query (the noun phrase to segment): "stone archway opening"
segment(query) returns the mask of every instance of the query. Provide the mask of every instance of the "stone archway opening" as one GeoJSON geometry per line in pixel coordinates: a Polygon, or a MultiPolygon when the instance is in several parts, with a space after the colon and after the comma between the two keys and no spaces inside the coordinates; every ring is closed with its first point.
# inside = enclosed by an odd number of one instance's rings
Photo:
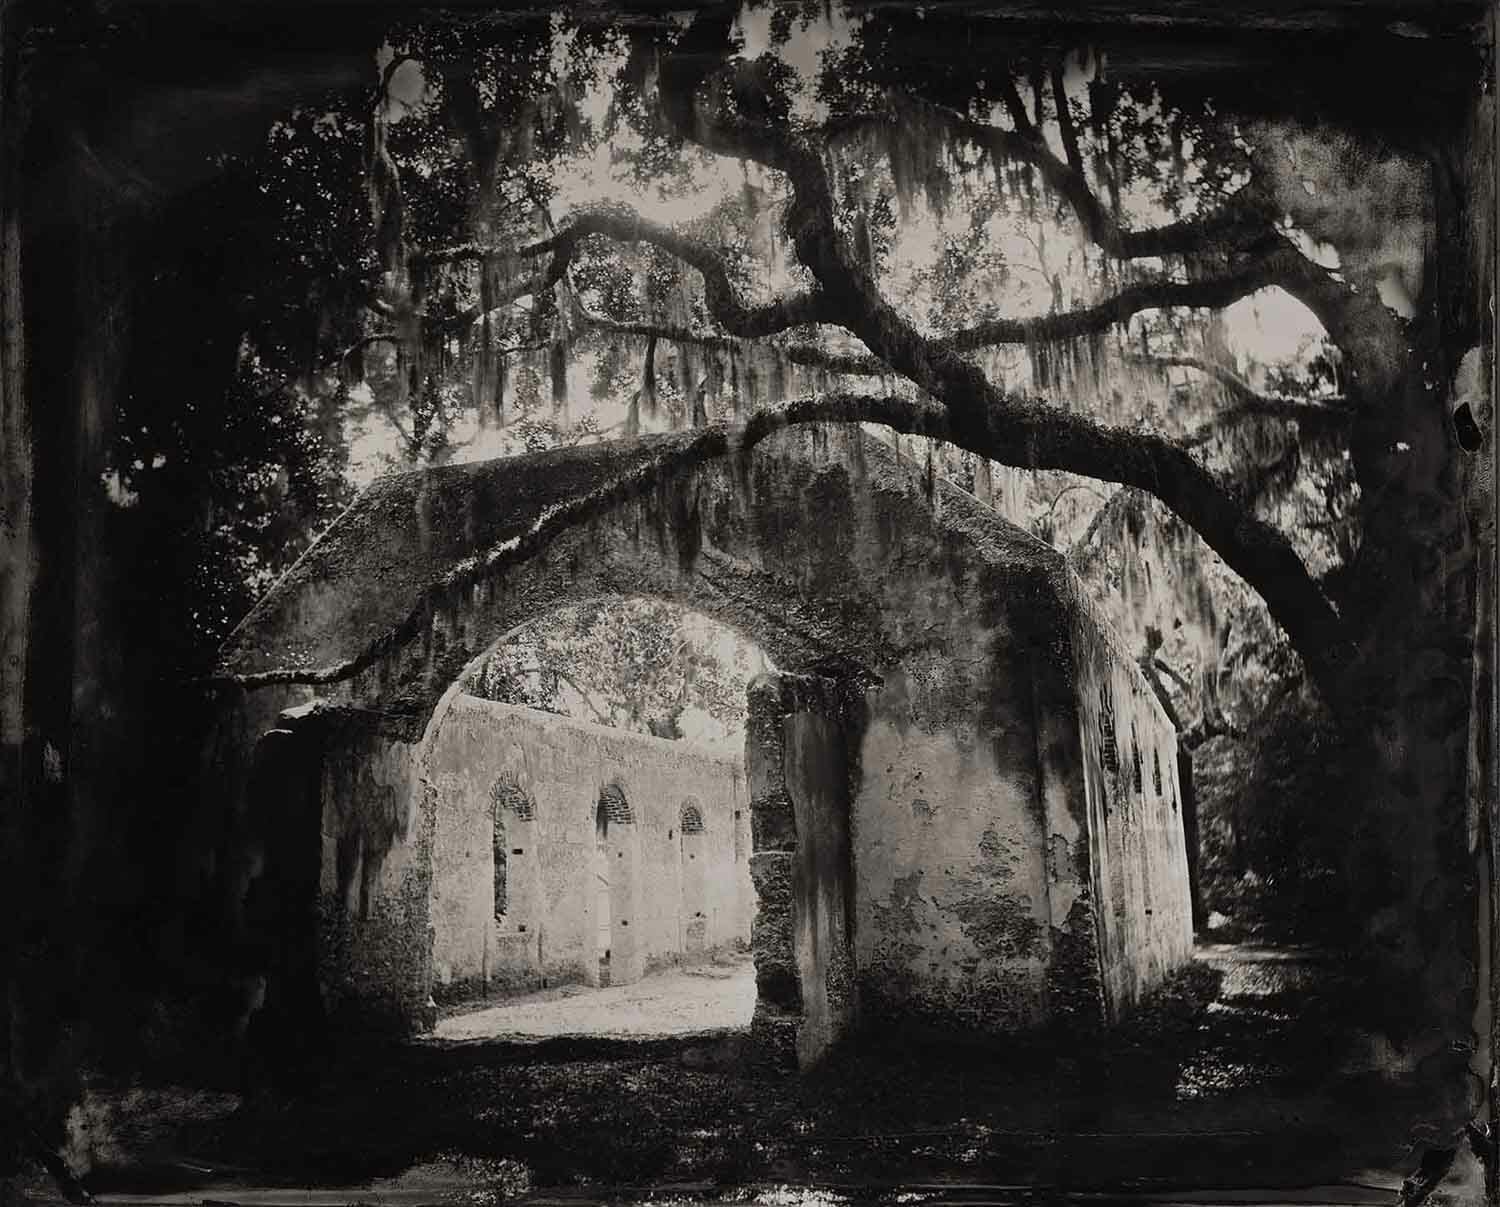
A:
{"type": "Polygon", "coordinates": [[[712,617],[659,599],[623,598],[583,600],[511,632],[460,676],[428,741],[426,765],[433,815],[432,876],[433,988],[439,1037],[631,1036],[749,1029],[756,998],[750,941],[757,901],[750,873],[751,809],[743,765],[749,682],[773,665],[756,643],[712,617]],[[491,801],[488,867],[468,821],[480,796],[491,801]],[[486,878],[492,886],[490,912],[464,903],[486,878]]]}

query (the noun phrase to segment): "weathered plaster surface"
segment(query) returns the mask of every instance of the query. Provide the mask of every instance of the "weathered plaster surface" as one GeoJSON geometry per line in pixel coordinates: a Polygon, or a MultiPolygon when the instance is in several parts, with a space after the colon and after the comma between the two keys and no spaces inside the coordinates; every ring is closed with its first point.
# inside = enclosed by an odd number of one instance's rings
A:
{"type": "Polygon", "coordinates": [[[429,917],[427,893],[432,842],[431,824],[422,806],[422,786],[416,775],[415,745],[379,731],[340,734],[325,747],[321,776],[320,979],[330,1016],[372,1021],[404,1020],[409,1026],[428,1015],[429,917]]]}
{"type": "Polygon", "coordinates": [[[816,1063],[848,1029],[854,1016],[854,957],[851,939],[853,889],[849,794],[849,741],[858,731],[844,686],[824,677],[762,674],[750,685],[746,751],[755,851],[751,862],[758,902],[753,931],[758,997],[753,1026],[765,1048],[805,1069],[816,1063]]]}
{"type": "Polygon", "coordinates": [[[977,720],[929,730],[910,720],[905,686],[898,678],[872,694],[871,720],[861,749],[862,778],[854,809],[858,964],[862,1013],[881,1022],[920,1020],[981,1030],[1028,1026],[1045,1017],[1044,977],[1049,951],[1047,887],[1044,880],[1042,830],[1037,813],[1036,755],[1030,723],[1030,683],[1022,676],[1007,684],[1016,705],[1007,725],[982,728],[977,720]]]}
{"type": "Polygon", "coordinates": [[[327,676],[319,691],[358,701],[403,702],[424,717],[467,664],[526,621],[557,607],[598,596],[658,596],[704,612],[744,632],[785,668],[835,662],[865,669],[909,664],[913,675],[960,699],[969,684],[942,672],[943,653],[973,624],[977,600],[961,595],[982,567],[1001,567],[1022,574],[1055,565],[1058,555],[945,483],[927,500],[915,475],[882,443],[857,431],[790,430],[764,441],[746,455],[731,455],[662,475],[645,489],[629,476],[663,460],[681,441],[669,436],[612,449],[602,446],[390,476],[371,487],[246,618],[225,647],[221,668],[226,674],[327,676]],[[568,525],[557,521],[560,483],[580,491],[568,525]]]}
{"type": "Polygon", "coordinates": [[[1072,667],[1076,689],[1082,759],[1071,749],[1058,752],[1057,766],[1082,770],[1085,784],[1094,900],[1098,918],[1099,951],[1108,1009],[1113,1017],[1124,1012],[1171,971],[1190,959],[1193,938],[1191,901],[1175,731],[1142,678],[1114,646],[1108,630],[1080,605],[1071,624],[1072,667]],[[1112,768],[1105,752],[1106,735],[1112,724],[1116,753],[1112,768]]]}
{"type": "Polygon", "coordinates": [[[610,983],[629,983],[652,966],[670,963],[706,950],[748,940],[753,901],[747,853],[736,841],[736,823],[749,807],[741,763],[675,743],[459,694],[443,719],[427,759],[434,823],[431,890],[433,983],[440,993],[526,987],[569,980],[598,982],[595,817],[602,789],[613,784],[623,793],[634,821],[609,825],[607,842],[611,900],[610,983]],[[507,815],[508,907],[498,920],[493,907],[493,788],[502,777],[518,786],[531,803],[532,820],[507,815]],[[683,836],[680,819],[687,804],[699,810],[703,832],[683,836]]]}

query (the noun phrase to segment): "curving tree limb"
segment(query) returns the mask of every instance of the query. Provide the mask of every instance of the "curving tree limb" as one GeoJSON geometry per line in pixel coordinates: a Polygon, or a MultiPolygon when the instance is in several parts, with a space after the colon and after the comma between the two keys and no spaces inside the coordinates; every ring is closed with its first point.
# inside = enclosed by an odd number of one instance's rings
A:
{"type": "Polygon", "coordinates": [[[1059,109],[1059,128],[1067,159],[1060,159],[1048,144],[1039,126],[1032,121],[1012,81],[1001,90],[1013,129],[1004,129],[969,117],[950,108],[903,96],[891,98],[892,112],[846,116],[824,126],[824,132],[836,140],[875,129],[893,129],[908,111],[916,111],[941,122],[951,135],[995,159],[1028,163],[1039,171],[1046,185],[1069,205],[1090,241],[1113,257],[1126,260],[1218,251],[1244,251],[1274,232],[1277,211],[1266,189],[1254,180],[1208,213],[1137,231],[1124,228],[1095,195],[1087,180],[1071,115],[1063,101],[1065,94],[1059,77],[1053,81],[1059,109]]]}
{"type": "MultiPolygon", "coordinates": [[[[1020,430],[1031,429],[1037,440],[1016,439],[999,429],[972,451],[1001,463],[1026,468],[1075,468],[1088,476],[1130,484],[1152,479],[1157,470],[1185,462],[1190,467],[1176,492],[1179,514],[1189,511],[1201,516],[1214,535],[1208,541],[1252,584],[1272,584],[1266,600],[1316,678],[1346,654],[1339,624],[1284,537],[1240,508],[1224,485],[1182,450],[1158,437],[1112,429],[1047,405],[1015,399],[1011,408],[1020,430]]],[[[428,590],[435,596],[469,584],[510,558],[521,558],[560,531],[594,513],[602,499],[616,500],[655,490],[664,477],[753,446],[784,428],[807,423],[878,423],[903,433],[956,443],[951,409],[939,403],[890,395],[835,391],[801,397],[756,411],[742,427],[717,422],[662,445],[664,451],[626,479],[608,482],[597,493],[549,511],[520,545],[474,558],[428,590]]],[[[345,662],[331,666],[209,677],[204,683],[232,682],[248,688],[280,683],[327,684],[354,676],[420,631],[429,601],[419,600],[406,620],[345,662]]]]}
{"type": "Polygon", "coordinates": [[[993,345],[1062,340],[1107,331],[1142,311],[1169,308],[1220,308],[1280,281],[1281,264],[1275,253],[1246,259],[1217,275],[1186,281],[1156,279],[1132,283],[1097,303],[1077,309],[1024,319],[993,319],[953,333],[941,341],[954,351],[967,351],[993,345]]]}
{"type": "MultiPolygon", "coordinates": [[[[1197,461],[1185,447],[1151,434],[1109,428],[1079,414],[1004,394],[953,348],[923,336],[890,305],[837,226],[835,201],[826,163],[818,148],[789,130],[732,117],[721,123],[698,102],[698,88],[727,54],[722,14],[698,17],[683,38],[695,53],[678,71],[661,73],[664,106],[681,136],[712,149],[724,148],[786,171],[793,191],[785,222],[799,259],[817,281],[827,317],[862,339],[871,352],[937,400],[939,406],[924,414],[922,433],[952,442],[993,461],[1025,468],[1062,470],[1141,489],[1159,498],[1198,532],[1226,563],[1259,592],[1317,680],[1327,685],[1349,649],[1349,639],[1336,611],[1283,534],[1255,516],[1241,496],[1197,461]],[[705,48],[716,34],[724,39],[717,59],[705,48]]],[[[837,418],[843,410],[868,420],[881,411],[896,417],[874,419],[911,431],[910,402],[830,394],[824,408],[837,418]]],[[[1291,245],[1280,239],[1240,271],[1253,280],[1274,270],[1302,271],[1290,258],[1307,263],[1291,245]]],[[[1025,110],[1013,88],[1005,95],[1018,124],[1025,110]]]]}
{"type": "Polygon", "coordinates": [[[657,247],[697,270],[704,279],[706,300],[713,316],[728,333],[743,338],[759,338],[797,327],[825,322],[825,301],[817,290],[804,291],[755,306],[742,302],[731,280],[722,254],[706,243],[667,226],[649,220],[624,207],[601,207],[579,211],[564,227],[548,237],[517,249],[491,247],[472,242],[410,254],[409,263],[435,264],[464,261],[527,260],[552,255],[546,270],[514,283],[501,294],[495,305],[502,305],[549,287],[562,279],[584,238],[598,235],[623,243],[645,242],[657,247]]]}

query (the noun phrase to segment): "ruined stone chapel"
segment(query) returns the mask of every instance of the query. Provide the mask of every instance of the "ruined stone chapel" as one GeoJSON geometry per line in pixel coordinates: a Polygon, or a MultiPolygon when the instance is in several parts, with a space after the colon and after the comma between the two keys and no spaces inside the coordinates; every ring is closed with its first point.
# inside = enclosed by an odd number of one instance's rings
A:
{"type": "Polygon", "coordinates": [[[792,427],[747,444],[719,427],[387,476],[373,484],[245,618],[222,651],[222,710],[206,766],[222,809],[231,911],[265,965],[252,976],[254,1005],[292,1023],[423,1031],[442,999],[553,983],[620,984],[705,950],[749,941],[756,965],[755,1038],[807,1066],[850,1030],[895,1025],[981,1038],[1055,1025],[1101,1027],[1120,1017],[1192,954],[1189,866],[1175,732],[1146,682],[1087,602],[1062,556],[945,481],[927,481],[889,445],[858,428],[792,427]],[[476,665],[521,625],[580,600],[644,596],[674,601],[746,634],[784,669],[751,682],[744,759],[707,756],[685,746],[482,700],[469,690],[476,665]]]}

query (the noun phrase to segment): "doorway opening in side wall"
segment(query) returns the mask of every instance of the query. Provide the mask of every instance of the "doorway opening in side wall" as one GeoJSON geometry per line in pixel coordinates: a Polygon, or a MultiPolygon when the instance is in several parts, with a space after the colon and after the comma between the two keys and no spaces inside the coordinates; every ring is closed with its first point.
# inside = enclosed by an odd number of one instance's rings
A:
{"type": "Polygon", "coordinates": [[[749,946],[757,899],[750,876],[751,812],[743,765],[747,686],[755,675],[775,669],[758,645],[711,617],[659,599],[594,599],[558,610],[513,632],[472,667],[433,741],[439,787],[434,842],[434,995],[442,1011],[437,1036],[463,1039],[595,1035],[623,1038],[748,1029],[755,1004],[755,976],[749,946]],[[487,790],[482,812],[471,798],[487,790]]]}
{"type": "Polygon", "coordinates": [[[609,985],[609,966],[612,930],[611,883],[608,843],[609,822],[607,805],[602,798],[596,811],[594,871],[596,918],[597,983],[601,988],[609,985]]]}

